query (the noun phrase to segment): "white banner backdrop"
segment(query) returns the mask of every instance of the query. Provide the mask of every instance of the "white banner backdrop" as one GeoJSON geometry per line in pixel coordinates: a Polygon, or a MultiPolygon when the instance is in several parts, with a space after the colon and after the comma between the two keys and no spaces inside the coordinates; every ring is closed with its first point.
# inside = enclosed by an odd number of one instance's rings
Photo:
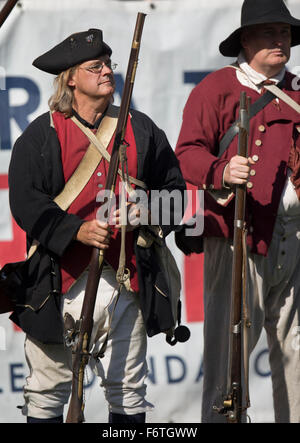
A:
{"type": "MultiPolygon", "coordinates": [[[[218,44],[239,25],[241,0],[164,0],[158,1],[70,0],[23,0],[20,7],[16,7],[0,30],[0,204],[0,267],[15,257],[19,260],[24,252],[24,239],[15,228],[9,213],[7,185],[7,173],[11,149],[15,140],[32,120],[47,109],[47,102],[51,92],[53,77],[36,69],[31,64],[34,59],[72,33],[92,28],[102,28],[104,39],[113,49],[112,60],[119,64],[116,72],[117,88],[115,103],[119,103],[129,55],[137,11],[147,12],[133,97],[133,106],[149,115],[165,131],[173,147],[179,132],[183,107],[192,88],[209,72],[224,66],[233,60],[221,57],[218,51],[218,44]]],[[[149,339],[148,362],[149,366],[148,389],[148,400],[156,405],[147,422],[200,423],[202,385],[202,356],[203,348],[201,315],[192,321],[186,314],[189,301],[183,290],[183,322],[191,328],[192,336],[188,342],[171,347],[166,343],[163,335],[149,339]]],[[[0,319],[0,422],[25,422],[25,417],[15,408],[23,403],[22,390],[28,370],[23,354],[23,333],[16,330],[5,314],[0,319]]],[[[266,343],[264,334],[250,359],[250,391],[252,406],[249,413],[254,422],[273,422],[271,385],[266,343]]],[[[102,391],[92,373],[88,373],[85,416],[88,422],[106,422],[108,414],[102,391]]],[[[183,258],[170,237],[170,245],[174,252],[184,280],[183,258]]],[[[289,65],[294,72],[298,72],[299,49],[295,48],[289,65]]],[[[290,10],[296,17],[300,17],[299,0],[289,2],[290,10]]],[[[197,294],[190,309],[198,309],[197,294]]]]}

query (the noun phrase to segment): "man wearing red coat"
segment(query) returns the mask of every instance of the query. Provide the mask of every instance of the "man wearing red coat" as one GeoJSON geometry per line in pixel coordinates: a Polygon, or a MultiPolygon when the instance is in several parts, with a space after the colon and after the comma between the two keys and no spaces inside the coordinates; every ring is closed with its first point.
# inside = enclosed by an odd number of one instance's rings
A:
{"type": "Polygon", "coordinates": [[[224,422],[224,416],[214,411],[222,405],[222,400],[227,393],[228,331],[230,308],[232,245],[234,222],[234,185],[247,184],[246,210],[248,257],[248,290],[250,322],[249,347],[250,353],[258,340],[263,327],[267,330],[274,399],[275,418],[276,422],[300,422],[300,360],[296,345],[299,331],[300,287],[300,142],[299,137],[300,113],[283,100],[276,97],[251,118],[249,140],[248,159],[237,155],[238,137],[234,137],[222,154],[218,155],[221,140],[238,117],[240,92],[244,90],[254,104],[265,92],[264,85],[271,83],[277,85],[296,102],[300,102],[298,80],[286,70],[285,66],[289,59],[291,46],[300,44],[300,21],[292,17],[282,0],[245,0],[242,7],[241,26],[220,44],[221,55],[238,58],[235,63],[209,75],[193,89],[184,109],[182,125],[176,149],[176,153],[185,179],[205,192],[204,246],[205,264],[204,300],[205,306],[204,345],[204,380],[202,410],[202,422],[224,422]]]}

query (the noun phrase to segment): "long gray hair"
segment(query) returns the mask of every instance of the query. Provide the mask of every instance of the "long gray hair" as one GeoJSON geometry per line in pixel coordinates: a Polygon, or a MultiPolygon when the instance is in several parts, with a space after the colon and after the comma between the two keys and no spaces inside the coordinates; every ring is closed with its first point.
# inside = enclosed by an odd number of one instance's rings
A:
{"type": "Polygon", "coordinates": [[[50,98],[48,102],[51,111],[58,111],[64,114],[66,118],[72,116],[72,108],[74,99],[73,90],[68,84],[69,79],[74,73],[77,67],[78,66],[74,66],[60,73],[54,80],[54,93],[50,98]]]}

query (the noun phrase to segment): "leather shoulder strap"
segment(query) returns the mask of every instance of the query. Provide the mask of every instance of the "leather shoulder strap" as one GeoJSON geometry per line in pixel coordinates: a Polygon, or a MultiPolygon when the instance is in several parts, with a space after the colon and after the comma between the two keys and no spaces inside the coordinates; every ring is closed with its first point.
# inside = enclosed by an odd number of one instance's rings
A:
{"type": "MultiPolygon", "coordinates": [[[[264,94],[250,106],[249,116],[250,120],[253,117],[269,103],[272,101],[277,94],[274,93],[275,89],[280,91],[285,95],[281,89],[279,88],[283,86],[284,80],[278,84],[277,88],[275,85],[271,85],[271,87],[266,85],[264,86],[268,91],[264,94]]],[[[221,157],[228,147],[234,138],[238,133],[239,129],[238,125],[238,121],[235,121],[232,125],[228,130],[221,140],[219,144],[219,151],[217,156],[221,157]]],[[[233,63],[233,64],[226,66],[234,69],[238,71],[242,71],[237,63],[233,63]]]]}
{"type": "Polygon", "coordinates": [[[277,86],[275,85],[266,85],[263,87],[276,96],[287,104],[297,112],[300,113],[300,105],[288,95],[277,86]]]}
{"type": "MultiPolygon", "coordinates": [[[[221,157],[228,147],[231,142],[238,133],[239,131],[238,121],[235,121],[226,133],[221,140],[219,144],[219,148],[218,157],[221,157]]],[[[264,94],[250,106],[249,115],[250,120],[253,117],[269,103],[274,99],[274,95],[272,91],[268,91],[264,94]]]]}
{"type": "MultiPolygon", "coordinates": [[[[107,112],[105,117],[101,123],[101,134],[96,137],[94,133],[90,129],[86,127],[74,117],[71,118],[76,125],[80,128],[108,162],[110,162],[110,155],[107,150],[103,148],[103,144],[107,143],[107,135],[111,133],[111,129],[116,127],[118,114],[118,108],[116,106],[110,105],[107,112]]],[[[147,190],[147,186],[143,181],[139,180],[135,177],[129,176],[129,182],[147,190]]],[[[118,175],[122,176],[121,170],[118,168],[118,175]]],[[[111,138],[109,135],[109,142],[111,138]]]]}
{"type": "MultiPolygon", "coordinates": [[[[115,131],[117,123],[118,109],[116,106],[110,105],[106,114],[102,120],[97,131],[96,136],[92,131],[87,128],[73,116],[72,121],[86,134],[90,141],[90,144],[85,154],[80,163],[64,187],[62,191],[53,201],[63,210],[67,210],[83,189],[96,169],[103,156],[109,163],[111,157],[107,151],[108,146],[115,131]]],[[[37,249],[39,244],[38,240],[34,240],[28,253],[27,260],[31,257],[37,249]]],[[[146,185],[141,181],[133,177],[129,177],[130,182],[135,184],[145,189],[147,189],[146,185]]],[[[50,122],[51,126],[54,126],[51,111],[50,114],[50,122]]],[[[127,189],[129,193],[132,190],[127,189]]],[[[122,174],[119,169],[119,174],[122,174]]]]}
{"type": "MultiPolygon", "coordinates": [[[[92,141],[91,142],[87,150],[78,166],[68,181],[59,195],[53,201],[63,210],[67,210],[83,189],[96,169],[102,158],[102,155],[92,141]]],[[[96,135],[91,132],[95,138],[101,145],[102,151],[105,152],[116,128],[116,119],[105,116],[100,124],[96,135]]],[[[38,241],[34,240],[28,252],[27,259],[29,259],[36,251],[39,245],[38,241]]],[[[51,111],[50,114],[50,125],[54,127],[51,111]]],[[[76,118],[76,123],[81,124],[76,118]]],[[[87,129],[82,124],[83,128],[87,129]]]]}
{"type": "MultiPolygon", "coordinates": [[[[115,129],[115,123],[112,119],[109,126],[109,130],[105,131],[105,135],[103,135],[102,124],[99,127],[95,138],[101,145],[102,149],[102,153],[96,148],[93,142],[91,142],[87,150],[80,163],[70,178],[65,185],[62,191],[54,200],[62,210],[67,210],[88,182],[96,169],[100,161],[102,160],[103,152],[107,152],[106,150],[115,129]]],[[[105,116],[104,118],[101,123],[105,123],[105,116]]],[[[76,124],[81,122],[76,119],[76,124]]],[[[84,125],[81,125],[86,129],[84,125]]]]}

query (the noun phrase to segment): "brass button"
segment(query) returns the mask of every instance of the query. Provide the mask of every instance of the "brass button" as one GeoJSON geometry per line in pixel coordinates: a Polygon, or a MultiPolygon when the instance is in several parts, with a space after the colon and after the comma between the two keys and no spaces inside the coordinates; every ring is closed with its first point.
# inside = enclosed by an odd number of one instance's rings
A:
{"type": "Polygon", "coordinates": [[[253,169],[250,170],[250,175],[253,176],[257,175],[256,174],[256,171],[253,169]]]}
{"type": "Polygon", "coordinates": [[[264,125],[260,125],[258,128],[259,131],[261,132],[265,132],[266,129],[264,125]]]}
{"type": "Polygon", "coordinates": [[[258,147],[262,145],[262,141],[258,139],[255,141],[255,145],[258,146],[258,147]]]}
{"type": "Polygon", "coordinates": [[[251,182],[247,182],[247,185],[246,185],[248,189],[254,188],[253,187],[253,183],[251,182]]]}
{"type": "Polygon", "coordinates": [[[255,155],[252,156],[252,160],[256,162],[257,161],[259,160],[259,156],[255,154],[255,155]]]}

